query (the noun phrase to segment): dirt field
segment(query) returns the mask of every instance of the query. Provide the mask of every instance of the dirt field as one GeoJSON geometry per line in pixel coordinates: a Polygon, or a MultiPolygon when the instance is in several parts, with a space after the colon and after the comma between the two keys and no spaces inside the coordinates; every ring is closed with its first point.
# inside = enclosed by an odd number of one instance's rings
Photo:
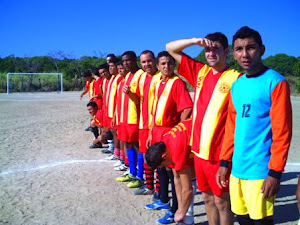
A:
{"type": "MultiPolygon", "coordinates": [[[[105,155],[96,150],[90,150],[88,146],[92,139],[92,134],[83,130],[88,126],[88,117],[86,107],[86,99],[78,101],[79,92],[71,92],[60,95],[55,93],[43,94],[0,94],[0,224],[102,224],[106,225],[113,224],[155,224],[156,219],[162,216],[165,212],[144,210],[143,206],[150,202],[150,196],[134,196],[131,189],[127,188],[126,184],[116,182],[115,178],[123,173],[113,171],[113,162],[105,161],[105,155]]],[[[277,197],[275,211],[275,224],[296,224],[299,217],[294,194],[300,168],[300,156],[299,152],[300,140],[300,97],[292,97],[294,118],[294,130],[293,141],[290,151],[287,167],[282,179],[281,190],[277,197]]],[[[196,197],[195,210],[195,223],[200,224],[207,223],[203,202],[199,192],[196,197]]]]}

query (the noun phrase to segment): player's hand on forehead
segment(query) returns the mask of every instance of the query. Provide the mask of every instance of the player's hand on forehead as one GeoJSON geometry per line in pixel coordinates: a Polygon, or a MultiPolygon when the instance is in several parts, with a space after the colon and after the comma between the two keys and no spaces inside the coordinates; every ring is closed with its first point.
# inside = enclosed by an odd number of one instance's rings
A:
{"type": "Polygon", "coordinates": [[[202,47],[214,47],[214,42],[213,42],[210,40],[206,38],[196,38],[195,40],[195,44],[196,44],[202,47]]]}

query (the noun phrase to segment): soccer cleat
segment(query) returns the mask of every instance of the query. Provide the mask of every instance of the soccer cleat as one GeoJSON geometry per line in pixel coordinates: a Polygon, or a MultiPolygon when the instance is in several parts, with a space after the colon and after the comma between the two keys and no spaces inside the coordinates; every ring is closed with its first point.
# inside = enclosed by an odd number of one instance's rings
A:
{"type": "Polygon", "coordinates": [[[135,181],[136,179],[136,177],[129,174],[128,175],[124,175],[120,177],[117,177],[116,180],[120,182],[126,182],[135,181]]]}
{"type": "Polygon", "coordinates": [[[171,211],[167,211],[165,215],[161,218],[157,220],[157,223],[160,224],[169,224],[174,222],[174,213],[171,211]]]}
{"type": "Polygon", "coordinates": [[[133,181],[132,181],[127,184],[127,187],[132,188],[137,188],[142,186],[143,185],[143,181],[142,181],[138,179],[137,179],[133,181]]]}
{"type": "Polygon", "coordinates": [[[118,167],[122,165],[122,163],[119,159],[116,163],[115,162],[113,166],[115,167],[118,167]]]}
{"type": "Polygon", "coordinates": [[[123,164],[117,167],[114,167],[114,170],[117,171],[127,171],[128,167],[123,164]]]}
{"type": "Polygon", "coordinates": [[[170,210],[171,206],[170,208],[170,202],[166,203],[162,203],[161,200],[160,200],[156,201],[156,202],[145,205],[146,210],[147,209],[154,210],[170,210]]]}
{"type": "Polygon", "coordinates": [[[127,169],[123,174],[124,175],[129,175],[130,174],[130,170],[128,166],[127,169]]]}
{"type": "Polygon", "coordinates": [[[142,186],[136,190],[134,192],[135,195],[151,195],[153,194],[153,190],[151,190],[144,185],[142,186]]]}
{"type": "Polygon", "coordinates": [[[107,154],[112,154],[112,152],[111,151],[107,149],[105,149],[101,150],[102,153],[107,154]]]}
{"type": "Polygon", "coordinates": [[[85,131],[92,131],[92,127],[90,126],[86,128],[85,131]]]}
{"type": "Polygon", "coordinates": [[[108,160],[118,160],[118,156],[117,158],[116,156],[112,154],[113,155],[111,155],[105,158],[108,160]]]}
{"type": "Polygon", "coordinates": [[[160,193],[156,191],[153,193],[151,200],[152,198],[152,202],[155,202],[159,200],[160,198],[160,193]]]}
{"type": "Polygon", "coordinates": [[[96,143],[98,144],[93,144],[89,146],[90,149],[101,148],[102,148],[102,144],[100,143],[96,143]]]}

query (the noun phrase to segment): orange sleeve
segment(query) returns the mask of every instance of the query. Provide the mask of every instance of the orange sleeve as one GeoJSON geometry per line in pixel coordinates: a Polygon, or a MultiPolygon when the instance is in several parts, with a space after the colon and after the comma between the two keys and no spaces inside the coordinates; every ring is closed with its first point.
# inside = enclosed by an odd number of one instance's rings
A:
{"type": "Polygon", "coordinates": [[[231,161],[233,153],[234,147],[234,143],[235,125],[236,111],[233,104],[231,95],[230,94],[229,99],[228,113],[225,128],[225,132],[224,139],[221,150],[220,155],[220,160],[231,161]]]}
{"type": "Polygon", "coordinates": [[[278,172],[283,172],[287,159],[289,147],[291,142],[292,132],[292,108],[290,98],[290,91],[289,86],[287,81],[280,81],[276,86],[273,91],[271,95],[271,101],[272,103],[270,111],[271,125],[272,133],[272,137],[273,141],[271,147],[271,157],[269,163],[269,169],[278,172]]]}

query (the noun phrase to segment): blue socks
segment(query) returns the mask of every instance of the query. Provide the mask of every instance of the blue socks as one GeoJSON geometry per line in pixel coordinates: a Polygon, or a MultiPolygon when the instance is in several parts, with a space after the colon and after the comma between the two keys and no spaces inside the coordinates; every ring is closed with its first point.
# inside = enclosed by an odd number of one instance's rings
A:
{"type": "Polygon", "coordinates": [[[135,148],[129,148],[131,149],[127,149],[127,156],[129,165],[130,173],[132,176],[136,176],[137,175],[136,164],[136,160],[137,156],[135,148]]]}
{"type": "Polygon", "coordinates": [[[144,162],[143,153],[138,153],[138,168],[137,177],[139,180],[144,181],[143,177],[144,171],[144,162]]]}

